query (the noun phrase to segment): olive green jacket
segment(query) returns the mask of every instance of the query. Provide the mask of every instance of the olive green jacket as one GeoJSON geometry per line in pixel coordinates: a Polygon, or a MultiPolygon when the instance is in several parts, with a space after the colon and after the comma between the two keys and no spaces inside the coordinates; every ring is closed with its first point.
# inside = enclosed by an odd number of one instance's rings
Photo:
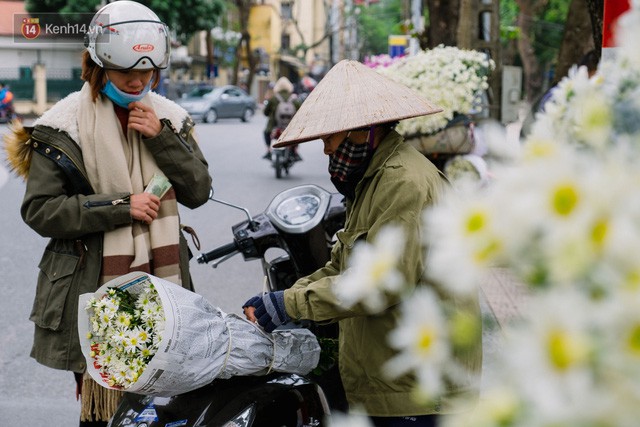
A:
{"type": "MultiPolygon", "coordinates": [[[[39,363],[53,368],[81,372],[85,370],[85,361],[80,349],[77,328],[78,295],[97,290],[102,264],[103,233],[132,222],[127,193],[109,194],[94,194],[87,179],[80,148],[71,135],[78,135],[71,117],[66,122],[61,106],[72,110],[75,106],[68,98],[59,102],[70,105],[54,106],[54,113],[62,114],[58,119],[62,127],[54,128],[45,113],[43,124],[38,124],[30,131],[18,130],[4,142],[13,170],[26,177],[26,190],[21,210],[25,223],[42,236],[50,239],[38,266],[40,270],[34,303],[30,317],[35,324],[34,341],[31,354],[39,363]]],[[[154,107],[163,106],[174,116],[173,121],[162,118],[163,128],[157,136],[143,140],[159,167],[174,186],[178,202],[190,208],[198,207],[207,201],[211,184],[207,163],[198,147],[193,132],[193,123],[186,113],[170,101],[157,96],[154,107]],[[174,118],[181,113],[183,120],[181,124],[174,118]]],[[[180,267],[183,286],[192,289],[188,267],[189,255],[186,241],[180,232],[180,267]]]]}
{"type": "MultiPolygon", "coordinates": [[[[321,322],[339,321],[339,366],[343,384],[351,407],[362,408],[371,416],[404,416],[456,412],[465,409],[452,401],[457,397],[466,397],[473,402],[478,396],[478,385],[471,381],[467,385],[450,390],[442,399],[420,403],[413,399],[416,384],[413,376],[408,375],[391,380],[383,370],[383,364],[395,354],[386,341],[389,332],[395,328],[400,317],[398,296],[389,296],[389,302],[382,312],[372,315],[360,304],[348,310],[341,308],[331,289],[339,275],[345,270],[356,241],[372,242],[382,226],[392,223],[401,225],[407,231],[407,246],[398,268],[411,286],[431,286],[424,276],[424,253],[421,240],[422,212],[439,198],[446,184],[434,165],[412,147],[404,143],[401,136],[392,131],[377,148],[363,178],[356,188],[356,199],[347,205],[347,217],[344,230],[338,233],[338,240],[332,250],[331,259],[324,267],[297,282],[284,293],[286,311],[293,319],[309,319],[321,322]]],[[[473,372],[479,372],[482,358],[481,337],[479,336],[474,346],[463,355],[458,355],[459,361],[473,372]]],[[[480,318],[478,299],[471,301],[449,301],[459,310],[465,310],[480,318]]]]}

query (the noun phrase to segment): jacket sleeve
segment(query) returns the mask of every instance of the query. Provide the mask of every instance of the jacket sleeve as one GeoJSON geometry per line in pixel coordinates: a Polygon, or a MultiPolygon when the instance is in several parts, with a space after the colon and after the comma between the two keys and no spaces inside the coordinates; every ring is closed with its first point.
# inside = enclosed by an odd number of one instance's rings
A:
{"type": "MultiPolygon", "coordinates": [[[[430,201],[430,197],[421,186],[413,185],[412,181],[403,180],[393,172],[386,171],[390,176],[372,183],[375,187],[372,191],[373,197],[367,219],[368,228],[362,228],[360,232],[350,234],[355,239],[363,239],[368,243],[372,243],[380,229],[389,224],[398,224],[405,230],[406,242],[404,253],[397,268],[403,274],[408,290],[419,282],[423,272],[423,252],[421,236],[422,211],[430,201]]],[[[337,243],[332,252],[332,261],[324,267],[311,275],[297,281],[292,288],[285,291],[285,305],[287,313],[294,319],[307,319],[324,322],[330,322],[349,317],[370,315],[371,314],[361,303],[347,309],[340,305],[332,289],[338,277],[341,262],[347,262],[356,240],[337,243]]],[[[386,308],[395,305],[400,301],[400,296],[388,294],[386,308]]]]}
{"type": "Polygon", "coordinates": [[[176,192],[177,201],[183,205],[192,209],[202,205],[208,200],[212,179],[208,171],[208,164],[197,144],[195,132],[192,126],[178,133],[170,124],[169,120],[162,120],[163,128],[157,136],[150,138],[142,138],[145,144],[152,154],[158,166],[171,182],[176,192]]]}
{"type": "Polygon", "coordinates": [[[109,231],[120,225],[131,223],[129,193],[82,195],[73,195],[63,171],[51,160],[35,152],[32,156],[24,199],[21,208],[21,215],[26,224],[43,237],[67,239],[77,239],[90,233],[109,231]]]}
{"type": "Polygon", "coordinates": [[[331,260],[322,268],[316,271],[310,275],[299,279],[292,286],[284,292],[285,310],[295,320],[306,319],[329,323],[339,319],[339,314],[338,301],[335,297],[332,291],[333,284],[339,276],[340,272],[341,244],[337,243],[332,250],[331,260]]]}

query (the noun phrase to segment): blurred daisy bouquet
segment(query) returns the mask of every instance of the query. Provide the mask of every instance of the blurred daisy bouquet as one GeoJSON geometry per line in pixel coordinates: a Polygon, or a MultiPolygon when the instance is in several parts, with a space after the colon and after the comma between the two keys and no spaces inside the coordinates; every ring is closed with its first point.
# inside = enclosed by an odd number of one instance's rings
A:
{"type": "MultiPolygon", "coordinates": [[[[539,115],[530,135],[512,161],[495,168],[493,183],[481,189],[457,187],[423,217],[429,249],[426,272],[447,292],[462,296],[476,292],[481,281],[495,267],[506,268],[516,280],[528,285],[529,296],[521,318],[509,326],[497,365],[496,378],[482,390],[481,400],[474,412],[446,420],[444,426],[509,427],[562,426],[566,427],[635,426],[640,412],[637,403],[640,399],[640,176],[637,163],[640,158],[640,52],[634,44],[640,37],[640,3],[632,1],[632,8],[620,20],[617,32],[619,43],[615,59],[602,63],[596,76],[589,78],[585,69],[574,69],[558,87],[545,112],[539,115]]],[[[437,343],[413,331],[447,331],[442,338],[443,355],[453,343],[451,332],[460,328],[444,328],[434,316],[431,320],[412,307],[422,295],[417,294],[405,302],[407,313],[392,336],[387,337],[405,359],[404,365],[420,375],[421,365],[406,362],[424,342],[437,343]]],[[[446,356],[431,364],[433,382],[449,373],[446,356]]]]}
{"type": "Polygon", "coordinates": [[[481,95],[488,87],[488,76],[495,67],[495,63],[485,54],[477,51],[461,49],[449,46],[440,46],[433,49],[422,51],[415,55],[405,57],[387,67],[376,68],[380,73],[413,89],[443,109],[442,113],[401,121],[397,128],[406,138],[416,135],[432,135],[445,128],[454,115],[464,114],[471,114],[477,106],[481,95]]]}
{"type": "Polygon", "coordinates": [[[164,330],[165,317],[160,298],[153,284],[149,282],[136,294],[117,288],[111,288],[100,298],[91,297],[86,307],[91,313],[89,318],[91,326],[87,338],[91,340],[91,356],[102,377],[110,386],[126,389],[136,382],[157,350],[164,330]]]}

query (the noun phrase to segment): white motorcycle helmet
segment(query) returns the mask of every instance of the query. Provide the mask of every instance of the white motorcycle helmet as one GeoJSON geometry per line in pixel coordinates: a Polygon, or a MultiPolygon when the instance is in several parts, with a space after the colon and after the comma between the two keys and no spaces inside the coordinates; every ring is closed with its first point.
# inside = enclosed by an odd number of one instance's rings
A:
{"type": "Polygon", "coordinates": [[[169,65],[170,51],[170,35],[167,27],[152,10],[139,3],[127,0],[119,0],[102,7],[94,16],[85,35],[85,45],[93,61],[99,66],[106,69],[125,70],[136,69],[134,70],[164,69],[169,65]]]}

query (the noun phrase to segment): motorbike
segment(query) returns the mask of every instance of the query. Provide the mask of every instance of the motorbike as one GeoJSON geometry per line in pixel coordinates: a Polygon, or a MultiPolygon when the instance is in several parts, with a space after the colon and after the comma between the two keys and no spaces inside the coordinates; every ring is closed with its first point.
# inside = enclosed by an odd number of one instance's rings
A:
{"type": "MultiPolygon", "coordinates": [[[[265,427],[280,426],[313,427],[322,426],[331,410],[346,411],[347,406],[336,363],[329,363],[321,372],[305,375],[274,373],[263,376],[239,376],[223,380],[217,379],[204,387],[174,397],[156,397],[126,393],[109,427],[121,427],[191,426],[198,427],[265,427]]],[[[245,261],[259,260],[262,264],[267,292],[287,289],[299,278],[309,274],[321,267],[328,261],[336,232],[344,227],[345,207],[342,195],[329,192],[318,186],[309,184],[290,188],[276,195],[264,212],[254,216],[245,208],[214,198],[212,190],[210,201],[244,211],[247,219],[232,227],[233,241],[200,255],[196,258],[199,264],[210,264],[214,268],[235,255],[242,254],[245,261]],[[283,252],[270,260],[266,255],[267,249],[278,248],[283,252]]],[[[317,325],[312,322],[302,322],[291,327],[306,327],[313,331],[320,340],[336,341],[337,337],[337,325],[317,325]]]]}
{"type": "Polygon", "coordinates": [[[294,146],[289,146],[278,148],[273,147],[282,132],[280,128],[275,128],[271,135],[271,164],[275,171],[276,178],[278,179],[282,178],[283,174],[289,175],[289,170],[298,159],[294,146]]]}
{"type": "Polygon", "coordinates": [[[0,106],[0,123],[7,123],[15,119],[19,119],[19,118],[15,112],[15,110],[12,103],[10,103],[4,106],[0,106]]]}

